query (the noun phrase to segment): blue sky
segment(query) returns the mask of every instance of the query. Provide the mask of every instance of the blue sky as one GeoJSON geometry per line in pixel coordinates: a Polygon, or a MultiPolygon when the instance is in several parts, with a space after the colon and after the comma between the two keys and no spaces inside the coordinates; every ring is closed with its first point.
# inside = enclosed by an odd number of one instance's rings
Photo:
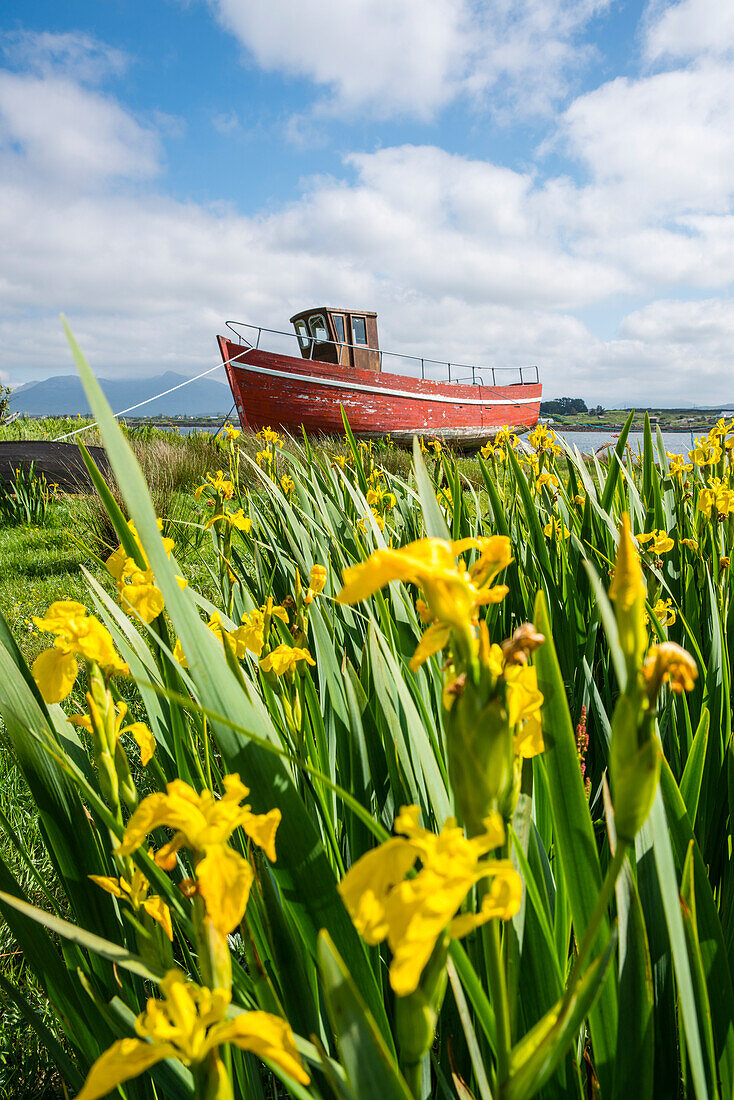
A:
{"type": "Polygon", "coordinates": [[[734,331],[734,4],[715,0],[273,0],[115,0],[38,3],[7,8],[0,45],[0,376],[14,385],[70,369],[57,317],[65,309],[98,374],[123,377],[174,369],[190,375],[214,362],[214,336],[228,316],[284,328],[292,311],[325,300],[379,310],[383,347],[490,364],[538,363],[548,395],[577,394],[602,403],[732,401],[734,331]]]}

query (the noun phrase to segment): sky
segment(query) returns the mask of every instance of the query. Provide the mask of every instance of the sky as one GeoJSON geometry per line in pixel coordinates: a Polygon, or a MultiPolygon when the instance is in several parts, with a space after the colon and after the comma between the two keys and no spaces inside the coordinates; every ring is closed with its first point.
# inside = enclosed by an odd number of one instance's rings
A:
{"type": "Polygon", "coordinates": [[[608,406],[734,403],[734,0],[235,0],[11,0],[0,25],[0,381],[14,386],[73,370],[58,318],[64,312],[97,375],[124,379],[173,370],[191,376],[217,363],[216,335],[229,318],[283,330],[297,310],[323,304],[378,311],[381,346],[388,350],[492,366],[538,365],[546,396],[577,396],[608,406]]]}

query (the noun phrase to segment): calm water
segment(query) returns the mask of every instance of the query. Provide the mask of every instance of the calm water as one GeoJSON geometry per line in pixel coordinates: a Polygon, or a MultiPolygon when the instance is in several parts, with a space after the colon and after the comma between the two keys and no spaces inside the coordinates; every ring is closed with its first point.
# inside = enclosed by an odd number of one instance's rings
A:
{"type": "MultiPolygon", "coordinates": [[[[571,446],[576,446],[581,453],[594,453],[598,448],[608,445],[615,446],[620,433],[612,431],[589,432],[557,431],[571,446]]],[[[685,454],[693,447],[691,433],[685,432],[662,432],[666,450],[678,454],[685,454]]],[[[643,447],[643,433],[638,431],[629,433],[628,442],[634,454],[643,447]]],[[[656,448],[656,434],[653,430],[653,443],[656,448]]]]}

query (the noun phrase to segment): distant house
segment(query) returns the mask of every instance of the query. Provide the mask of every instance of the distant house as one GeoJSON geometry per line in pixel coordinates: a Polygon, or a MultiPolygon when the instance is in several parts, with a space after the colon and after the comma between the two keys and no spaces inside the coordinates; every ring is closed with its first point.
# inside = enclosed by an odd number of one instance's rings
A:
{"type": "Polygon", "coordinates": [[[538,424],[551,425],[555,423],[554,419],[551,417],[538,417],[538,424]]]}

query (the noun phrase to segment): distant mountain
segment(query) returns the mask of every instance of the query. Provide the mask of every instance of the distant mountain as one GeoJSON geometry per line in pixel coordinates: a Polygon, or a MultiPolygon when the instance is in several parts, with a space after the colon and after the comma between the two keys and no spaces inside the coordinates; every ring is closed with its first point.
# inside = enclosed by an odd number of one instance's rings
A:
{"type": "MultiPolygon", "coordinates": [[[[73,375],[52,377],[42,381],[28,383],[13,390],[10,400],[10,411],[33,415],[89,414],[91,410],[78,377],[73,375]]],[[[207,378],[191,382],[182,388],[151,401],[130,415],[146,417],[153,416],[224,416],[232,408],[233,400],[228,385],[207,378]]],[[[185,380],[185,376],[172,371],[155,376],[125,380],[100,378],[99,382],[113,410],[118,412],[176,386],[185,380]]]]}

